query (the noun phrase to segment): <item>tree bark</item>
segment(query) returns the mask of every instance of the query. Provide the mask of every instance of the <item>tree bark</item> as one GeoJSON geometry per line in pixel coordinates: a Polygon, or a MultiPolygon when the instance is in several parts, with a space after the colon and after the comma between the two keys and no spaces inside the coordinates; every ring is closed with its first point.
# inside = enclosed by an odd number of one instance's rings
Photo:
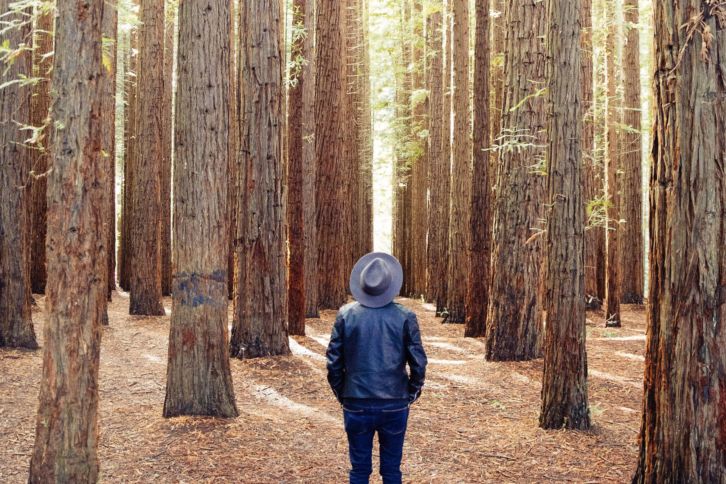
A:
{"type": "Polygon", "coordinates": [[[489,159],[490,134],[489,117],[490,100],[489,85],[490,59],[489,0],[476,1],[475,14],[476,21],[474,58],[473,111],[473,130],[471,192],[470,239],[468,270],[465,337],[483,337],[486,333],[486,321],[489,298],[489,289],[491,230],[490,188],[491,182],[489,159]]]}
{"type": "Polygon", "coordinates": [[[229,41],[230,45],[229,74],[230,81],[229,106],[230,123],[228,141],[228,195],[227,199],[228,221],[228,296],[229,300],[234,300],[234,289],[236,282],[236,267],[234,247],[237,227],[238,172],[239,168],[240,149],[240,108],[239,67],[241,63],[240,54],[239,27],[238,23],[240,0],[231,0],[230,28],[231,32],[229,41]]]}
{"type": "Polygon", "coordinates": [[[347,0],[322,0],[317,3],[316,21],[316,65],[317,71],[315,95],[315,111],[316,129],[315,136],[317,165],[316,178],[316,217],[318,256],[318,287],[319,307],[326,309],[336,309],[346,302],[347,296],[347,266],[348,258],[344,250],[346,246],[341,239],[344,216],[343,204],[346,197],[344,190],[344,179],[347,169],[341,161],[345,157],[344,134],[340,128],[344,123],[344,108],[346,89],[344,48],[345,44],[344,26],[347,0]]]}
{"type": "Polygon", "coordinates": [[[544,40],[546,33],[546,15],[544,3],[530,0],[514,0],[507,7],[507,28],[505,64],[506,83],[504,89],[502,132],[499,143],[499,164],[494,199],[494,222],[492,242],[492,262],[490,296],[487,321],[486,358],[493,361],[526,360],[541,357],[541,321],[540,276],[543,252],[540,227],[545,199],[545,178],[542,172],[546,147],[545,83],[546,49],[544,40]]]}
{"type": "Polygon", "coordinates": [[[726,482],[726,324],[726,166],[724,162],[726,151],[726,17],[726,6],[713,2],[690,0],[683,2],[665,1],[654,3],[656,65],[654,85],[656,115],[650,193],[651,218],[650,275],[644,394],[639,457],[633,483],[674,482],[726,482]]]}
{"type": "Polygon", "coordinates": [[[467,268],[468,260],[470,195],[471,173],[471,128],[469,110],[469,17],[467,0],[452,0],[452,16],[453,20],[452,35],[452,82],[451,86],[452,114],[451,183],[451,198],[449,228],[449,246],[450,260],[448,268],[448,323],[465,323],[465,305],[468,273],[467,268]]]}
{"type": "Polygon", "coordinates": [[[174,12],[169,12],[173,8],[170,3],[164,18],[164,37],[163,86],[161,97],[162,110],[161,115],[162,128],[160,170],[161,230],[160,248],[161,266],[161,285],[162,295],[167,296],[171,295],[172,289],[172,255],[171,232],[172,228],[171,199],[173,146],[172,145],[172,115],[173,89],[172,85],[174,76],[173,65],[175,18],[174,12]]]}
{"type": "Polygon", "coordinates": [[[47,216],[47,202],[46,198],[47,180],[45,174],[49,167],[48,132],[50,128],[47,124],[49,114],[51,90],[50,80],[52,64],[52,56],[48,54],[53,52],[53,42],[54,16],[52,12],[44,10],[37,11],[34,37],[33,64],[35,71],[35,76],[39,78],[39,82],[34,86],[34,92],[31,101],[30,124],[35,127],[43,127],[43,133],[31,152],[31,163],[30,170],[34,176],[31,180],[31,224],[32,230],[30,256],[32,293],[44,294],[47,277],[45,248],[46,240],[47,216]]]}
{"type": "Polygon", "coordinates": [[[283,132],[283,50],[280,21],[280,4],[278,0],[264,0],[257,2],[246,2],[240,5],[240,30],[241,50],[240,82],[243,90],[241,96],[243,109],[240,121],[242,158],[239,176],[238,213],[238,227],[235,247],[239,278],[235,293],[234,323],[230,347],[232,356],[239,358],[254,358],[288,353],[286,258],[285,251],[282,142],[283,132]]]}
{"type": "Polygon", "coordinates": [[[580,138],[582,133],[580,25],[579,20],[580,0],[548,0],[548,56],[550,60],[549,77],[548,171],[547,184],[550,212],[548,217],[546,259],[543,277],[545,290],[544,305],[546,314],[544,364],[540,426],[546,429],[570,428],[587,430],[590,426],[587,387],[587,362],[585,340],[584,246],[585,208],[582,197],[582,157],[580,138]]]}
{"type": "MultiPolygon", "coordinates": [[[[32,76],[32,55],[26,50],[20,52],[12,63],[4,58],[10,54],[3,54],[0,84],[10,83],[0,89],[0,219],[0,346],[37,348],[31,313],[30,257],[30,204],[31,200],[30,169],[31,155],[30,150],[24,143],[26,133],[19,129],[19,125],[27,125],[30,119],[31,89],[13,81],[32,76]]],[[[32,36],[30,23],[6,29],[0,40],[9,49],[19,49],[32,36]]],[[[10,11],[10,0],[0,0],[0,9],[6,22],[21,22],[28,12],[10,11]]]]}
{"type": "Polygon", "coordinates": [[[163,144],[163,122],[162,118],[164,81],[164,0],[141,0],[139,40],[140,44],[137,111],[138,120],[137,143],[138,149],[135,161],[132,187],[131,236],[133,240],[131,279],[130,315],[165,315],[162,301],[161,266],[161,245],[162,213],[160,172],[164,155],[163,144]]]}
{"type": "Polygon", "coordinates": [[[619,239],[621,294],[621,302],[628,304],[642,304],[644,287],[644,253],[642,209],[642,172],[640,66],[639,17],[638,0],[624,0],[625,27],[626,31],[623,60],[624,72],[624,90],[623,131],[621,136],[622,166],[622,190],[621,217],[624,221],[619,239]]]}
{"type": "Polygon", "coordinates": [[[607,142],[608,146],[607,169],[607,260],[605,313],[607,327],[620,327],[620,307],[621,289],[619,240],[621,229],[620,219],[621,215],[621,165],[622,153],[620,129],[622,122],[622,101],[618,89],[621,79],[621,57],[618,52],[620,40],[616,15],[616,0],[610,0],[608,7],[607,74],[608,78],[607,89],[608,95],[607,106],[607,142]]]}
{"type": "Polygon", "coordinates": [[[228,353],[227,281],[228,215],[227,209],[229,112],[230,0],[210,0],[206,2],[181,2],[179,6],[179,75],[176,100],[175,141],[177,161],[173,182],[176,203],[174,213],[174,256],[177,266],[173,282],[173,304],[169,342],[166,395],[163,416],[196,415],[226,417],[237,417],[228,353]]]}
{"type": "MultiPolygon", "coordinates": [[[[304,277],[305,259],[303,184],[303,148],[305,142],[303,138],[303,94],[306,80],[302,68],[304,60],[304,47],[305,37],[294,33],[291,48],[291,64],[290,85],[288,97],[288,189],[288,200],[289,252],[288,297],[289,305],[288,332],[293,335],[305,335],[305,290],[306,282],[304,277]]],[[[306,0],[294,0],[292,5],[293,11],[293,32],[299,32],[304,29],[306,0]]]]}
{"type": "Polygon", "coordinates": [[[448,183],[442,183],[449,180],[448,158],[444,158],[443,143],[448,134],[444,129],[443,116],[446,111],[444,101],[444,82],[443,59],[444,54],[443,35],[443,5],[440,11],[433,13],[429,16],[429,28],[427,32],[427,66],[429,85],[429,123],[428,154],[429,162],[428,187],[430,195],[430,208],[428,222],[427,268],[427,283],[426,298],[436,305],[438,315],[445,305],[446,278],[441,276],[441,268],[445,267],[447,256],[446,252],[448,245],[448,204],[444,202],[448,199],[448,183]]]}
{"type": "Polygon", "coordinates": [[[362,207],[362,241],[361,253],[364,254],[373,251],[373,156],[373,124],[371,102],[370,53],[369,30],[369,0],[361,0],[362,16],[361,41],[362,57],[361,62],[362,90],[361,99],[362,109],[360,121],[361,125],[361,173],[362,181],[361,185],[362,207]]]}
{"type": "Polygon", "coordinates": [[[98,378],[102,316],[107,295],[107,283],[102,275],[106,271],[108,234],[106,202],[109,164],[102,154],[101,96],[102,92],[102,21],[104,4],[102,0],[58,1],[52,86],[54,92],[51,113],[54,130],[51,134],[52,171],[48,175],[48,230],[47,245],[48,277],[46,291],[47,320],[44,329],[44,352],[34,450],[30,466],[29,483],[60,482],[97,482],[99,473],[97,441],[98,378]]]}
{"type": "Polygon", "coordinates": [[[305,286],[305,316],[309,318],[319,318],[318,305],[318,280],[317,267],[318,255],[316,217],[316,178],[318,162],[316,156],[316,120],[315,116],[316,84],[316,0],[309,0],[305,2],[304,23],[306,34],[303,45],[303,57],[306,61],[302,68],[302,75],[305,81],[302,90],[302,131],[303,145],[302,149],[303,163],[302,186],[303,221],[305,252],[304,274],[305,286]]]}

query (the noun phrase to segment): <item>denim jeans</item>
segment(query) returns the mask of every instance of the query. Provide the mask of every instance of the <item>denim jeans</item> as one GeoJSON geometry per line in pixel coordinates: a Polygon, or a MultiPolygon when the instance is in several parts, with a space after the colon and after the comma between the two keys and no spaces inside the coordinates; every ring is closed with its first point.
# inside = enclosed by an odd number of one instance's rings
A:
{"type": "Polygon", "coordinates": [[[351,463],[351,470],[349,475],[351,484],[368,483],[372,468],[372,452],[374,433],[378,433],[380,452],[380,473],[384,484],[402,483],[402,477],[400,467],[409,411],[407,400],[353,399],[345,399],[343,404],[344,412],[344,422],[349,444],[349,455],[351,463]]]}

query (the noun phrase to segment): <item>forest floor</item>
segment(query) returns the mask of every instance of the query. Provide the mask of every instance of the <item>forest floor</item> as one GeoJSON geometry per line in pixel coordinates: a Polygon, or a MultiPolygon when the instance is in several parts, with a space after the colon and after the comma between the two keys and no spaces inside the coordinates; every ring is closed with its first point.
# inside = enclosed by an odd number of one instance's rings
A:
{"type": "MultiPolygon", "coordinates": [[[[324,354],[335,312],[324,311],[320,320],[308,320],[307,336],[291,339],[292,356],[246,361],[232,360],[232,371],[240,417],[232,420],[201,418],[162,419],[169,317],[144,318],[128,316],[128,294],[117,293],[109,310],[110,326],[104,329],[100,369],[100,423],[99,455],[103,482],[147,482],[338,483],[347,481],[347,448],[340,408],[326,385],[324,354]]],[[[628,482],[635,467],[640,416],[646,315],[642,308],[624,307],[624,328],[605,329],[602,314],[589,313],[587,333],[590,402],[594,425],[590,432],[548,431],[538,429],[542,360],[518,363],[491,363],[484,361],[484,342],[464,338],[461,325],[442,325],[428,304],[402,299],[419,317],[429,362],[428,377],[421,400],[412,408],[402,468],[407,482],[463,483],[500,482],[628,482]]],[[[25,483],[33,444],[42,351],[0,350],[0,483],[25,483]]],[[[42,296],[34,310],[36,332],[42,345],[42,296]]],[[[372,482],[378,482],[376,462],[372,482]]]]}

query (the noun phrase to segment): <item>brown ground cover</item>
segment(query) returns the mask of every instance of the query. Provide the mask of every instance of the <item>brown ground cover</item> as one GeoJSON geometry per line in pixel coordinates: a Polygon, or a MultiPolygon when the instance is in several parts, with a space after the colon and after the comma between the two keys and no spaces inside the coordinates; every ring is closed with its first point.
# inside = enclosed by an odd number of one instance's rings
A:
{"type": "MultiPolygon", "coordinates": [[[[104,330],[101,359],[99,455],[103,482],[232,482],[255,483],[303,482],[309,483],[344,482],[347,478],[347,449],[340,409],[326,385],[324,353],[335,312],[324,312],[321,319],[307,321],[307,336],[294,338],[292,356],[249,361],[232,360],[232,371],[240,417],[233,420],[182,418],[168,420],[161,418],[165,389],[166,351],[170,317],[143,318],[128,316],[128,296],[119,292],[109,308],[111,326],[104,330]]],[[[463,338],[463,326],[441,324],[429,306],[413,300],[401,300],[418,314],[430,363],[424,394],[412,410],[404,458],[405,481],[418,483],[541,482],[629,482],[637,456],[637,434],[640,423],[645,326],[643,308],[625,307],[623,329],[605,329],[602,314],[588,313],[588,354],[590,402],[595,427],[590,432],[544,431],[537,427],[540,399],[542,360],[519,363],[489,363],[483,359],[483,341],[463,338]]],[[[33,442],[42,353],[0,349],[0,483],[25,483],[33,442]]],[[[42,344],[42,296],[34,313],[36,331],[42,344]]]]}

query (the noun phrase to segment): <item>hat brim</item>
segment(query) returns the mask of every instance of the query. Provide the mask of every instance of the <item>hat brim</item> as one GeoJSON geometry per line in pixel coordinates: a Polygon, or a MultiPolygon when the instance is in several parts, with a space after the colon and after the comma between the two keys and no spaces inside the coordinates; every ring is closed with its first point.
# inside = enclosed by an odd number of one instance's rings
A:
{"type": "Polygon", "coordinates": [[[349,284],[351,293],[355,300],[364,306],[372,308],[379,308],[385,306],[394,300],[395,297],[399,295],[403,281],[403,270],[399,261],[393,256],[389,254],[380,252],[374,252],[365,255],[358,260],[351,272],[349,284]],[[388,289],[379,295],[371,295],[365,292],[360,284],[360,277],[362,272],[368,264],[376,258],[380,258],[386,262],[391,271],[391,282],[388,289]]]}

